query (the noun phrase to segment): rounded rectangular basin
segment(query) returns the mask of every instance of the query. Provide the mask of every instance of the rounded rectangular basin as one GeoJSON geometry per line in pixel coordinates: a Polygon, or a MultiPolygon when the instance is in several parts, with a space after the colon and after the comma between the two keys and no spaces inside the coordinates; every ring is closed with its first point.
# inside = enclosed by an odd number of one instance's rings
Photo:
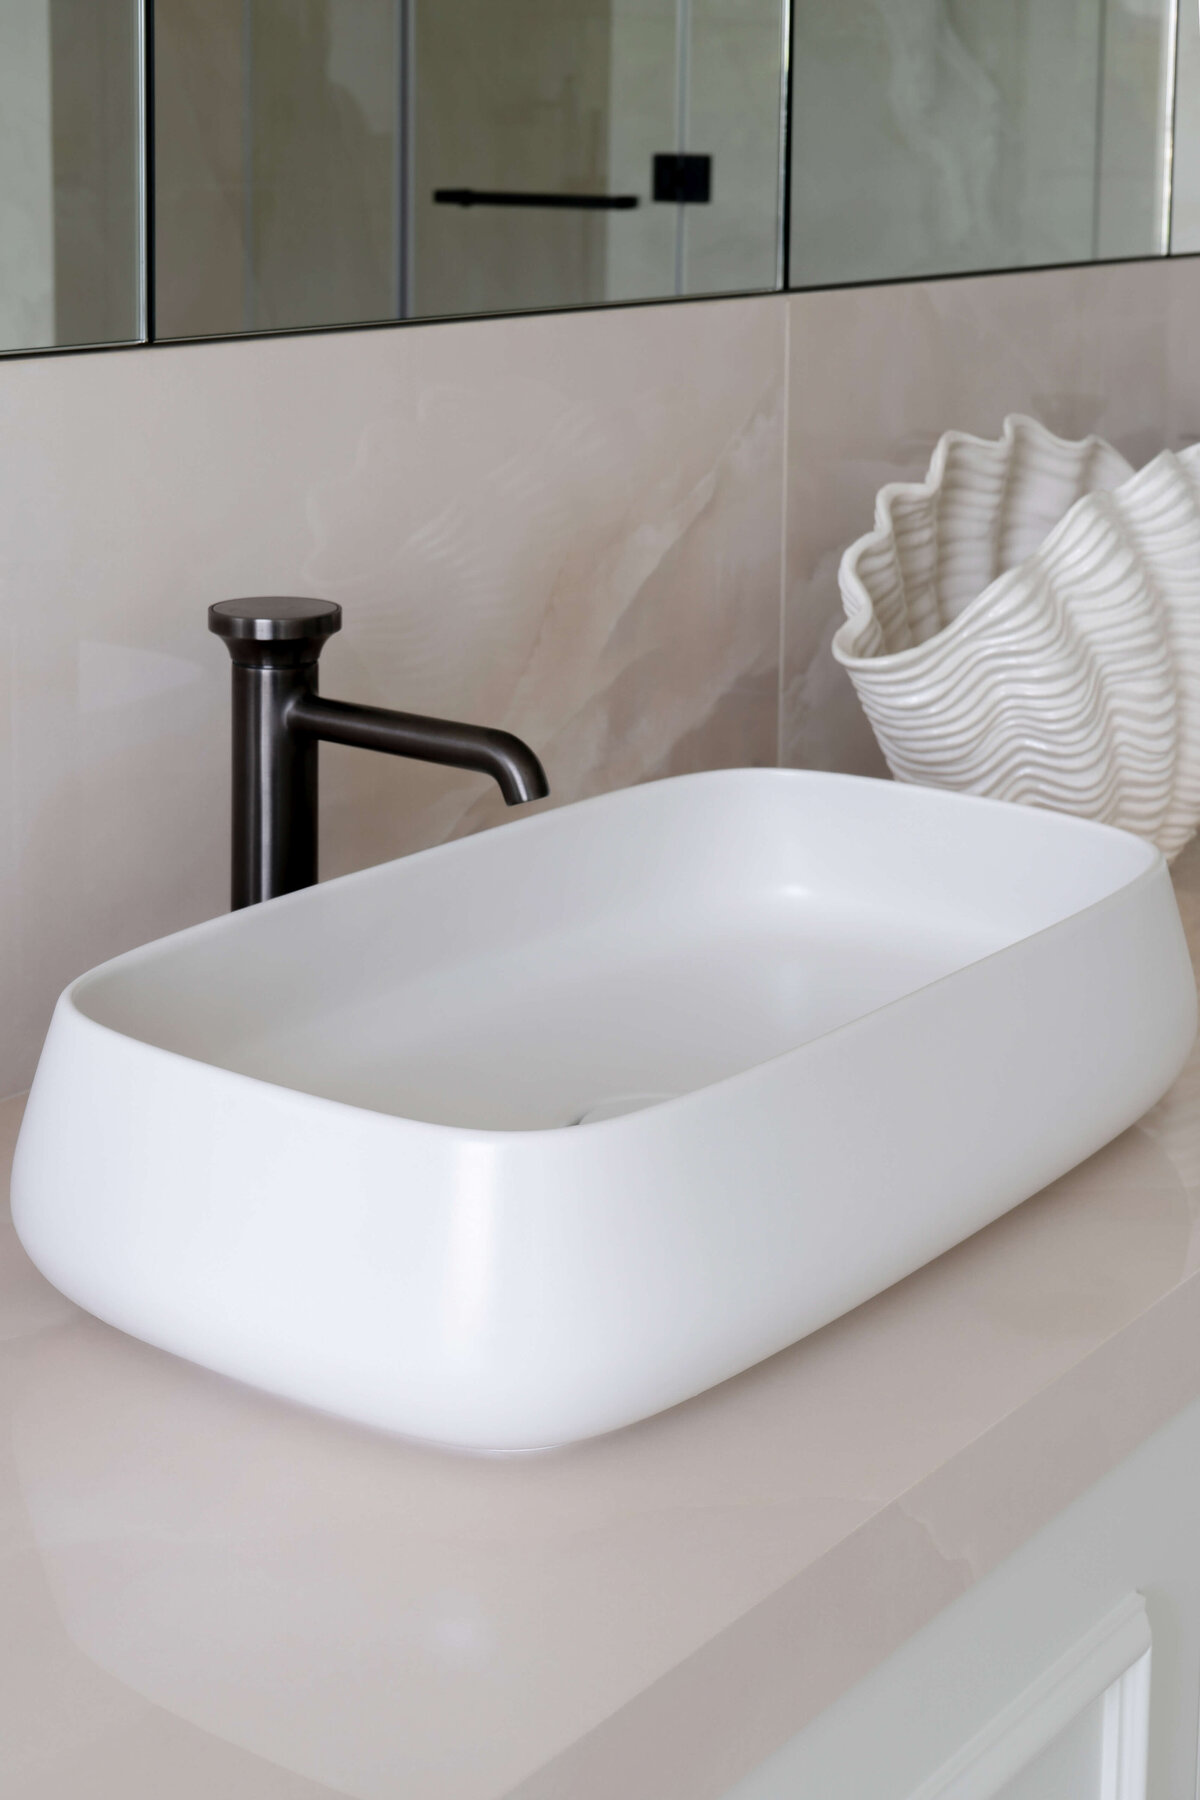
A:
{"type": "Polygon", "coordinates": [[[997,1217],[1122,1131],[1166,1090],[1196,1032],[1195,986],[1168,873],[1160,853],[1132,836],[1061,815],[892,783],[797,771],[739,770],[666,780],[544,814],[206,923],[116,959],[76,981],[59,1000],[26,1112],[13,1175],[13,1217],[26,1250],[48,1278],[83,1307],[136,1336],[262,1388],[363,1422],[453,1446],[502,1450],[557,1444],[622,1426],[698,1393],[813,1331],[997,1217]]]}

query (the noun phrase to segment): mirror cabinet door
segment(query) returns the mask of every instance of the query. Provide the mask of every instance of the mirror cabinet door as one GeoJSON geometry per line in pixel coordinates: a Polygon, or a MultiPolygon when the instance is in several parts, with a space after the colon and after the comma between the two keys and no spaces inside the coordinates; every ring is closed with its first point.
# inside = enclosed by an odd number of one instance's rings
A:
{"type": "Polygon", "coordinates": [[[1169,248],[1178,0],[851,0],[794,0],[790,281],[795,286],[815,286],[1162,254],[1169,248]]]}
{"type": "Polygon", "coordinates": [[[14,351],[135,340],[141,335],[140,252],[140,10],[135,0],[7,0],[0,8],[0,351],[14,351]]]}
{"type": "Polygon", "coordinates": [[[776,287],[779,279],[784,0],[155,0],[157,334],[176,337],[395,318],[490,313],[776,287]]]}
{"type": "Polygon", "coordinates": [[[154,0],[155,324],[159,337],[173,338],[351,323],[397,316],[400,55],[396,0],[154,0]]]}
{"type": "Polygon", "coordinates": [[[0,7],[0,353],[882,281],[1200,251],[1200,14],[1194,0],[9,0],[0,7]]]}

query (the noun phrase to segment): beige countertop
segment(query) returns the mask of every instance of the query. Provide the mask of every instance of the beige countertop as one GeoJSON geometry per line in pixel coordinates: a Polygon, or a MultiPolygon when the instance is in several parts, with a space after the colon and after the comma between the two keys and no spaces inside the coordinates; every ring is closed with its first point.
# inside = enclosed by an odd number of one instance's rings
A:
{"type": "MultiPolygon", "coordinates": [[[[1200,1392],[1200,1052],[1171,1094],[1140,1124],[1046,1192],[855,1313],[717,1390],[640,1426],[566,1451],[486,1461],[419,1449],[287,1407],[130,1340],[79,1312],[34,1273],[0,1213],[0,1796],[12,1800],[290,1800],[330,1794],[390,1800],[713,1800],[1200,1392]]],[[[1181,858],[1176,880],[1194,944],[1200,944],[1200,851],[1181,858]]],[[[12,1147],[20,1101],[0,1106],[0,1142],[12,1147]]]]}

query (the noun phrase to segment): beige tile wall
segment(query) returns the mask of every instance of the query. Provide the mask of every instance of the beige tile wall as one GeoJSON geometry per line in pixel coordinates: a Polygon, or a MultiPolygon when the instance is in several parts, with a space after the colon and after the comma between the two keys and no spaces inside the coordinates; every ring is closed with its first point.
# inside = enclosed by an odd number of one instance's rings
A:
{"type": "MultiPolygon", "coordinates": [[[[728,302],[6,362],[0,377],[0,1095],[26,1086],[55,994],[72,976],[110,954],[223,909],[227,883],[227,653],[204,628],[207,603],[222,596],[269,592],[321,593],[344,603],[347,628],[324,655],[324,687],[346,697],[512,727],[542,752],[559,802],[676,770],[776,759],[782,520],[785,316],[782,303],[728,302]]],[[[497,821],[505,810],[483,779],[338,749],[323,751],[324,872],[339,872],[497,821]]]]}
{"type": "MultiPolygon", "coordinates": [[[[56,992],[99,959],[221,910],[227,883],[227,655],[204,628],[211,599],[266,591],[325,594],[344,603],[347,629],[325,652],[325,689],[348,697],[505,725],[526,735],[545,757],[557,801],[696,768],[784,761],[873,772],[882,765],[827,646],[838,617],[835,567],[842,547],[867,526],[882,481],[922,472],[935,437],[950,424],[994,432],[1007,409],[1027,407],[1060,431],[1104,430],[1135,460],[1200,433],[1200,261],[873,289],[18,361],[0,364],[0,1095],[26,1086],[56,992]],[[778,710],[780,635],[786,637],[783,713],[778,710]]],[[[499,821],[505,810],[482,779],[327,747],[323,752],[324,872],[333,874],[499,821]]]]}

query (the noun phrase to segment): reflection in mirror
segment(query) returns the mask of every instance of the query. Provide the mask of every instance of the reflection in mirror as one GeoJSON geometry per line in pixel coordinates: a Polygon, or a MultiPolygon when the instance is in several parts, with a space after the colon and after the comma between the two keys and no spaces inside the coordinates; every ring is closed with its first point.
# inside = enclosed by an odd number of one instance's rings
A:
{"type": "Polygon", "coordinates": [[[795,0],[791,284],[809,286],[1165,253],[1169,246],[1177,0],[859,0],[795,0]]]}
{"type": "Polygon", "coordinates": [[[414,310],[422,314],[566,305],[771,287],[776,284],[781,116],[781,0],[571,0],[497,4],[497,0],[417,0],[414,310]],[[547,189],[563,202],[603,197],[605,208],[456,206],[432,198],[457,188],[525,194],[547,189]]]}
{"type": "Polygon", "coordinates": [[[601,0],[12,0],[0,5],[0,352],[776,289],[784,279],[782,166],[790,162],[789,283],[800,288],[1200,250],[1200,15],[1194,0],[604,0],[601,0]],[[144,142],[139,19],[153,20],[154,141],[144,142]],[[142,280],[142,166],[153,169],[153,297],[142,280]],[[792,20],[790,140],[785,148],[786,33],[792,20]]]}
{"type": "Polygon", "coordinates": [[[168,338],[395,317],[397,276],[398,12],[395,0],[155,0],[155,244],[157,333],[168,338]]]}
{"type": "Polygon", "coordinates": [[[137,0],[10,0],[0,7],[0,351],[129,340],[139,335],[139,41],[137,0]]]}
{"type": "Polygon", "coordinates": [[[1180,6],[1173,151],[1173,198],[1170,249],[1176,253],[1200,253],[1200,9],[1194,1],[1180,6]]]}
{"type": "Polygon", "coordinates": [[[402,317],[491,312],[775,287],[779,268],[783,0],[155,0],[157,324],[160,336],[188,336],[402,317]]]}

